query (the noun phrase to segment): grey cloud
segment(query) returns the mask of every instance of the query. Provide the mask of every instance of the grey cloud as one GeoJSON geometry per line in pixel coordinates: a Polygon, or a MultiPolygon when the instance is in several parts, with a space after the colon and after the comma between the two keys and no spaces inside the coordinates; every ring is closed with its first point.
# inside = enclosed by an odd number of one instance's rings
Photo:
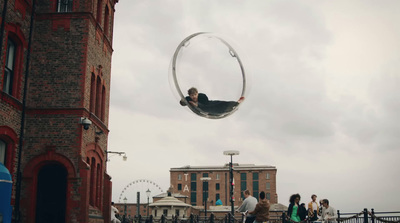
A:
{"type": "MultiPolygon", "coordinates": [[[[385,19],[387,14],[394,22],[399,15],[386,7],[376,9],[369,3],[355,1],[350,4],[341,2],[262,1],[162,1],[119,1],[116,12],[112,79],[110,125],[111,131],[109,140],[110,148],[127,148],[132,157],[128,163],[109,163],[109,170],[113,178],[113,195],[118,194],[121,184],[125,184],[122,168],[141,169],[149,163],[140,157],[152,157],[155,165],[147,171],[132,171],[132,179],[152,175],[168,187],[168,168],[177,166],[219,164],[226,163],[226,157],[222,155],[222,150],[235,149],[241,150],[241,155],[234,158],[236,162],[277,165],[278,169],[278,183],[280,202],[286,204],[291,193],[299,192],[304,196],[315,192],[322,197],[332,199],[335,207],[344,210],[359,211],[360,201],[368,191],[364,189],[364,183],[370,183],[369,187],[382,189],[382,194],[372,195],[368,202],[377,207],[398,207],[397,203],[387,194],[396,192],[398,170],[399,120],[399,79],[396,54],[378,55],[369,55],[371,65],[358,63],[363,60],[352,60],[346,64],[341,59],[348,54],[360,55],[344,43],[338,40],[350,26],[337,20],[335,11],[342,12],[341,18],[347,17],[357,24],[364,24],[364,12],[385,19]],[[246,70],[251,74],[251,82],[246,100],[235,114],[222,120],[209,120],[198,117],[181,107],[168,82],[168,69],[173,52],[183,38],[197,31],[210,31],[226,35],[236,41],[238,46],[244,53],[246,70]],[[337,72],[334,66],[339,66],[341,71],[347,71],[349,67],[357,75],[361,75],[371,68],[378,67],[373,76],[369,72],[363,80],[374,77],[366,95],[361,84],[354,83],[343,72],[337,72]],[[340,79],[348,82],[346,86],[354,87],[353,91],[337,92],[336,84],[341,84],[340,79]],[[382,55],[391,67],[391,72],[385,71],[382,55]],[[308,179],[315,179],[317,174],[316,184],[310,185],[308,179]],[[328,82],[338,75],[337,83],[328,82]],[[330,183],[331,177],[342,180],[330,183]],[[371,175],[378,183],[371,184],[371,175]],[[354,181],[354,175],[358,179],[350,185],[345,183],[354,181]],[[354,201],[349,204],[348,196],[354,201]]],[[[371,37],[362,41],[377,47],[382,45],[397,52],[399,45],[391,43],[374,43],[371,37]]],[[[386,26],[381,27],[386,36],[399,34],[386,26]]],[[[351,29],[358,38],[363,36],[357,29],[351,29]]],[[[222,88],[235,89],[228,81],[222,88]]]]}

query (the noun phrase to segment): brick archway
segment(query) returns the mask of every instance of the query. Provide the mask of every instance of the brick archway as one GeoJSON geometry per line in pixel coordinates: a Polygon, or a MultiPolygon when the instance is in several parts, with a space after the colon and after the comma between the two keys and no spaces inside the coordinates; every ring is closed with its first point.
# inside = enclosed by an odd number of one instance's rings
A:
{"type": "MultiPolygon", "coordinates": [[[[9,170],[11,174],[15,172],[15,164],[14,166],[15,154],[16,150],[19,140],[18,136],[15,131],[11,128],[7,126],[0,126],[0,139],[4,141],[8,144],[6,150],[7,150],[6,155],[6,168],[9,170]]],[[[14,179],[14,176],[11,177],[14,179]]]]}
{"type": "Polygon", "coordinates": [[[76,176],[76,172],[74,167],[71,161],[66,157],[58,153],[56,153],[54,148],[51,148],[44,154],[38,156],[30,160],[23,170],[22,183],[23,181],[23,187],[27,193],[21,201],[21,207],[22,213],[26,213],[28,216],[22,216],[24,222],[34,222],[35,220],[36,193],[37,189],[38,177],[39,172],[42,167],[49,164],[58,164],[62,166],[66,169],[67,173],[66,198],[66,210],[65,215],[67,220],[69,216],[69,211],[73,201],[71,200],[72,194],[71,190],[73,185],[72,182],[75,181],[76,176]]]}

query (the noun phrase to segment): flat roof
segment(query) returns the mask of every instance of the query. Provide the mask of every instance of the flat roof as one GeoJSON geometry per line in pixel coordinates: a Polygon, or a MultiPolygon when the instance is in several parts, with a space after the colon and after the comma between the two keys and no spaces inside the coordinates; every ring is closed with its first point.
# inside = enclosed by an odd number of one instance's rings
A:
{"type": "MultiPolygon", "coordinates": [[[[226,164],[222,166],[191,166],[189,165],[181,167],[173,168],[170,169],[170,172],[192,171],[228,171],[229,169],[229,164],[226,164]]],[[[245,164],[243,164],[233,163],[233,169],[237,171],[240,170],[276,170],[276,166],[265,165],[245,164]]]]}
{"type": "MultiPolygon", "coordinates": [[[[171,196],[177,198],[188,198],[188,196],[180,194],[181,193],[172,193],[171,196]]],[[[161,193],[161,194],[153,196],[153,198],[163,198],[168,196],[168,193],[161,193]]]]}

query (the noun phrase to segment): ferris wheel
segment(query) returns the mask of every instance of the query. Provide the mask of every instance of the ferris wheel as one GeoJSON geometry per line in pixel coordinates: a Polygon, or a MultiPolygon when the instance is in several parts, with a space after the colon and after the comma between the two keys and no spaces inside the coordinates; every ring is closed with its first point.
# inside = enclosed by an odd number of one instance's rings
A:
{"type": "Polygon", "coordinates": [[[146,191],[150,193],[149,200],[149,202],[152,202],[152,197],[160,194],[164,192],[163,191],[161,187],[156,183],[150,180],[146,179],[139,179],[131,182],[126,185],[123,189],[119,196],[118,201],[120,203],[126,198],[128,203],[136,203],[138,198],[138,193],[140,194],[139,199],[140,197],[140,203],[147,203],[147,199],[148,199],[146,191]]]}

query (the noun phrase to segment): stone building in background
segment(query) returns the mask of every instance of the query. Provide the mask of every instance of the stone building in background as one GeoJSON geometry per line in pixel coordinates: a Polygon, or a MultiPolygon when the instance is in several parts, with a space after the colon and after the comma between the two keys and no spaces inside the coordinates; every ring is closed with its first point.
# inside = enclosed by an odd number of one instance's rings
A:
{"type": "Polygon", "coordinates": [[[18,218],[19,222],[110,222],[111,177],[106,172],[106,157],[108,134],[111,66],[114,8],[118,0],[0,0],[1,26],[0,38],[1,42],[0,109],[0,160],[12,174],[13,186],[11,205],[14,209],[13,218],[18,218]]]}

